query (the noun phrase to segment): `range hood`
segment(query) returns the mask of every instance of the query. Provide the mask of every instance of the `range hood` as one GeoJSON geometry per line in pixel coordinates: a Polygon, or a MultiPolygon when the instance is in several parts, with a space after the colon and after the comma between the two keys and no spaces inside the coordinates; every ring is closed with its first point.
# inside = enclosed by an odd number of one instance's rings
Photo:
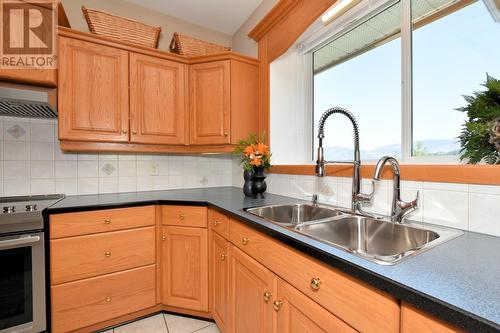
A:
{"type": "Polygon", "coordinates": [[[52,88],[40,87],[21,84],[17,84],[2,82],[0,82],[0,115],[17,117],[40,118],[57,118],[57,88],[52,88]]]}

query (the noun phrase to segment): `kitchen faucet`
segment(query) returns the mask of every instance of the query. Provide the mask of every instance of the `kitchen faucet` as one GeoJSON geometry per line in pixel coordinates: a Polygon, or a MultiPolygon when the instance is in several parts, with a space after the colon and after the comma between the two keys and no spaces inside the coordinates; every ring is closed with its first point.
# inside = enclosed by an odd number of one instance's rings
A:
{"type": "Polygon", "coordinates": [[[419,191],[417,194],[416,199],[410,202],[405,202],[401,200],[401,196],[400,189],[401,186],[400,181],[401,180],[400,173],[400,166],[398,162],[394,157],[388,156],[383,156],[378,162],[376,166],[373,179],[379,181],[383,170],[386,163],[390,163],[393,174],[393,197],[391,209],[391,220],[395,222],[401,223],[404,217],[411,212],[418,208],[419,191]]]}
{"type": "Polygon", "coordinates": [[[352,199],[351,208],[355,211],[361,211],[361,203],[370,203],[372,200],[374,192],[374,183],[372,180],[373,189],[371,194],[365,194],[361,193],[361,182],[360,171],[361,163],[359,143],[359,130],[357,121],[353,114],[344,108],[334,107],[325,111],[319,120],[318,131],[319,146],[317,151],[316,174],[319,178],[325,176],[325,164],[332,163],[353,163],[352,192],[352,199]],[[341,114],[347,117],[351,122],[353,126],[354,150],[354,156],[353,161],[325,161],[324,158],[323,142],[324,134],[324,127],[326,120],[333,114],[341,114]]]}

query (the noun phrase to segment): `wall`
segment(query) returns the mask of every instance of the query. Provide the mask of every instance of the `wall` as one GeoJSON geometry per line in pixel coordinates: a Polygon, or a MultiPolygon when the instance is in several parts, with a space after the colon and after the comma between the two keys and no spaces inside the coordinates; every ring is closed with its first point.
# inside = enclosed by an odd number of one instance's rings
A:
{"type": "Polygon", "coordinates": [[[231,36],[226,34],[205,28],[183,20],[178,18],[159,13],[121,0],[61,0],[69,21],[72,28],[81,31],[88,31],[88,26],[81,10],[82,6],[93,9],[103,10],[121,16],[133,19],[155,26],[161,26],[162,30],[160,38],[159,49],[167,50],[172,36],[173,32],[178,32],[211,42],[227,46],[231,46],[231,36]]]}
{"type": "Polygon", "coordinates": [[[63,193],[67,195],[156,190],[180,188],[224,186],[231,186],[233,181],[233,159],[231,155],[198,155],[194,156],[174,155],[126,154],[90,154],[72,153],[68,154],[61,152],[57,138],[57,124],[55,120],[0,117],[0,190],[0,196],[59,193],[63,193]]]}
{"type": "Polygon", "coordinates": [[[270,11],[272,7],[278,3],[278,0],[263,0],[261,3],[241,26],[233,36],[232,39],[232,47],[234,51],[248,55],[254,57],[258,57],[258,47],[255,41],[248,37],[248,33],[253,29],[266,14],[270,11]]]}
{"type": "MultiPolygon", "coordinates": [[[[402,181],[402,199],[408,201],[413,200],[416,196],[418,190],[420,208],[411,215],[410,219],[466,230],[500,236],[500,186],[446,183],[402,181]]],[[[320,178],[313,176],[306,176],[275,174],[270,174],[267,181],[269,193],[277,194],[310,200],[313,193],[318,193],[320,202],[347,208],[350,208],[351,202],[352,179],[343,177],[328,177],[320,178]]],[[[390,213],[392,198],[392,181],[384,180],[376,183],[376,192],[372,206],[366,207],[366,211],[378,213],[386,215],[390,213]]],[[[370,192],[371,186],[369,180],[363,178],[362,191],[366,193],[370,192]]]]}

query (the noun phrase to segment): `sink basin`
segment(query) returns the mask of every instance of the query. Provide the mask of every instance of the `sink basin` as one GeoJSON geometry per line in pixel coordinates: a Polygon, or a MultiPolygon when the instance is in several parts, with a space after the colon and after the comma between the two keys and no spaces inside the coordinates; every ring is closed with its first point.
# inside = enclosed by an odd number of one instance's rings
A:
{"type": "Polygon", "coordinates": [[[436,231],[413,227],[408,225],[395,223],[359,216],[348,216],[327,222],[304,224],[296,226],[295,230],[310,237],[342,248],[348,251],[384,264],[392,264],[418,250],[441,237],[436,231]]]}
{"type": "Polygon", "coordinates": [[[339,216],[344,214],[339,211],[331,208],[327,208],[310,204],[289,204],[287,205],[282,205],[266,206],[247,209],[246,212],[260,217],[275,223],[286,226],[294,226],[306,222],[322,220],[339,216]]]}

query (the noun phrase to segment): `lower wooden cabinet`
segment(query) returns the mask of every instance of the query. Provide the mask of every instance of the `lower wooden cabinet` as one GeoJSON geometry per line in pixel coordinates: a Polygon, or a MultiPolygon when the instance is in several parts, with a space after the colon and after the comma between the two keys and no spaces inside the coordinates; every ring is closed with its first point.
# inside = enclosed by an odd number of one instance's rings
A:
{"type": "Polygon", "coordinates": [[[199,311],[208,312],[208,232],[206,228],[185,227],[173,226],[163,226],[162,243],[162,276],[163,304],[176,307],[199,311]]]}
{"type": "Polygon", "coordinates": [[[212,230],[211,239],[211,258],[210,262],[211,274],[210,278],[211,280],[211,312],[219,328],[222,332],[226,331],[228,315],[228,299],[229,263],[228,254],[229,244],[225,239],[213,231],[212,230]]]}
{"type": "Polygon", "coordinates": [[[401,328],[401,333],[418,333],[422,332],[431,333],[460,333],[464,331],[452,326],[437,319],[403,302],[401,305],[401,319],[402,323],[401,328]]]}
{"type": "Polygon", "coordinates": [[[229,267],[229,327],[226,332],[237,333],[274,332],[276,325],[276,313],[273,309],[273,300],[277,290],[277,278],[275,274],[234,246],[229,244],[229,259],[230,263],[229,267]]]}
{"type": "Polygon", "coordinates": [[[143,267],[63,284],[51,286],[52,328],[52,333],[67,332],[118,317],[156,305],[156,265],[151,265],[143,267]]]}

